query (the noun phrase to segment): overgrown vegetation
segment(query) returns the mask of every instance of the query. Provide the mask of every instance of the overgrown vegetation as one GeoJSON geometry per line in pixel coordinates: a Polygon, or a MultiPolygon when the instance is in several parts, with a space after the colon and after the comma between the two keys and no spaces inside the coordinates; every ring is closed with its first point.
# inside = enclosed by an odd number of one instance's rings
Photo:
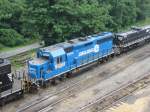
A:
{"type": "Polygon", "coordinates": [[[150,16],[150,0],[44,0],[46,1],[40,0],[0,0],[0,46],[13,46],[20,45],[24,43],[33,38],[41,38],[46,41],[46,45],[54,44],[54,43],[81,36],[89,35],[95,33],[103,31],[114,31],[116,32],[120,30],[130,26],[138,22],[143,21],[150,16]]]}
{"type": "Polygon", "coordinates": [[[11,29],[0,29],[0,35],[1,35],[0,39],[0,43],[2,43],[7,46],[11,46],[10,47],[19,45],[24,43],[23,36],[16,32],[15,30],[11,29]]]}
{"type": "Polygon", "coordinates": [[[27,62],[26,61],[30,59],[32,59],[30,58],[35,56],[35,50],[30,50],[32,51],[29,51],[23,54],[16,55],[15,57],[11,57],[10,59],[13,71],[14,70],[16,70],[22,67],[26,66],[27,62]]]}

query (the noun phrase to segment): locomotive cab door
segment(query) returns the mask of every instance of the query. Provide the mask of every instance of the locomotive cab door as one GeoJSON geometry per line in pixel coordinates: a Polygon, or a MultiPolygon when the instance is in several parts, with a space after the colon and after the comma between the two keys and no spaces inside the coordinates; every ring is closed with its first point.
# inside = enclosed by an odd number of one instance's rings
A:
{"type": "Polygon", "coordinates": [[[58,55],[55,59],[55,69],[59,69],[65,66],[65,56],[63,55],[59,56],[58,55]]]}

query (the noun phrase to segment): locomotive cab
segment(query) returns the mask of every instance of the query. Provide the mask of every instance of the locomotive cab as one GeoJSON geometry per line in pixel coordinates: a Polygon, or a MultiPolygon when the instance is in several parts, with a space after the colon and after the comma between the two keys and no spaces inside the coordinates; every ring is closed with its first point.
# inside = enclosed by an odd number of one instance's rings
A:
{"type": "Polygon", "coordinates": [[[51,52],[51,54],[53,62],[53,67],[55,70],[60,69],[65,66],[65,57],[66,57],[65,53],[63,49],[59,49],[59,50],[54,51],[56,52],[51,52]]]}

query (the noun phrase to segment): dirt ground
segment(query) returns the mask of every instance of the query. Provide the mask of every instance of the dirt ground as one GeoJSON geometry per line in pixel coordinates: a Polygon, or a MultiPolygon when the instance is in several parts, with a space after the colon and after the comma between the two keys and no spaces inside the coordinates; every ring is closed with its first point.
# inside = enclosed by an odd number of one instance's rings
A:
{"type": "Polygon", "coordinates": [[[106,112],[150,112],[150,84],[149,86],[141,90],[136,92],[125,98],[124,98],[118,103],[111,108],[105,111],[106,112]]]}

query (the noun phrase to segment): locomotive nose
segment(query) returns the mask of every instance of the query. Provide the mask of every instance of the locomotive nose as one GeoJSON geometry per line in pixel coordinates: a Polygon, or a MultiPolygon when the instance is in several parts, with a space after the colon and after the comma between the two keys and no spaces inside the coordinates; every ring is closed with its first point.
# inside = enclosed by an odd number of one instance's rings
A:
{"type": "Polygon", "coordinates": [[[40,59],[42,58],[38,59],[40,58],[36,58],[30,61],[29,62],[30,65],[39,65],[39,66],[44,64],[48,61],[45,59],[40,59]]]}
{"type": "Polygon", "coordinates": [[[41,70],[45,64],[46,65],[48,62],[48,60],[44,59],[40,59],[36,58],[36,59],[29,61],[28,65],[28,69],[29,71],[28,72],[30,77],[34,79],[40,79],[42,77],[41,74],[41,70]]]}

